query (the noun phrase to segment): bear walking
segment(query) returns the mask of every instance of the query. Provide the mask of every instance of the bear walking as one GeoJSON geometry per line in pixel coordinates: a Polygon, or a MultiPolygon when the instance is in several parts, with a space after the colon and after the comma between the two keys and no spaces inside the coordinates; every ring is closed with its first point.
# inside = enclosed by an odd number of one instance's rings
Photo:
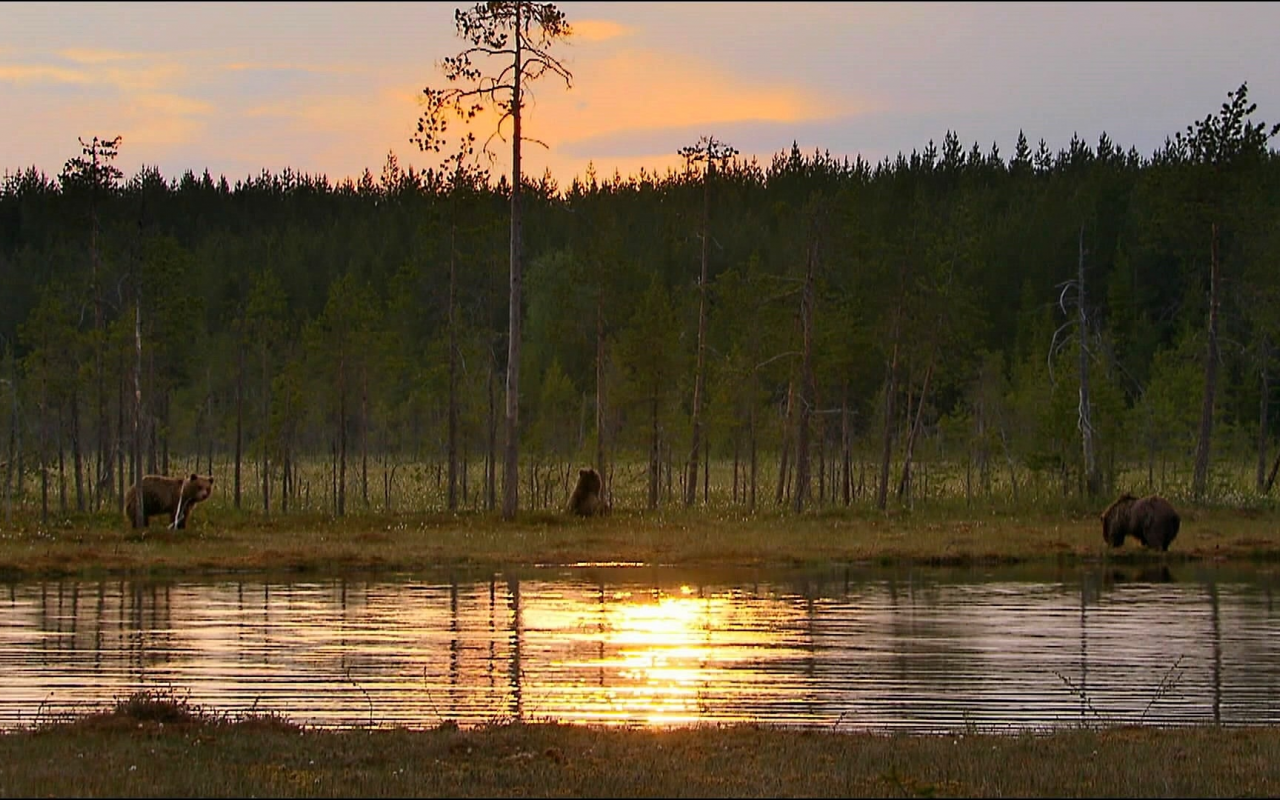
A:
{"type": "MultiPolygon", "coordinates": [[[[150,517],[164,515],[168,517],[171,527],[185,529],[192,507],[210,497],[214,479],[193,473],[186,477],[172,477],[160,475],[145,475],[142,480],[143,507],[144,517],[141,527],[146,527],[150,517]]],[[[131,484],[126,492],[125,505],[126,518],[133,527],[138,528],[136,486],[131,484]]]]}
{"type": "Polygon", "coordinates": [[[1166,551],[1178,533],[1180,526],[1180,518],[1177,512],[1167,500],[1157,495],[1139,498],[1125,492],[1108,506],[1101,515],[1104,542],[1114,548],[1120,547],[1127,536],[1132,536],[1148,548],[1166,551]]]}
{"type": "Polygon", "coordinates": [[[593,468],[584,468],[579,470],[579,475],[577,483],[568,503],[568,512],[582,516],[590,516],[607,513],[608,508],[602,497],[602,481],[598,472],[593,468]]]}

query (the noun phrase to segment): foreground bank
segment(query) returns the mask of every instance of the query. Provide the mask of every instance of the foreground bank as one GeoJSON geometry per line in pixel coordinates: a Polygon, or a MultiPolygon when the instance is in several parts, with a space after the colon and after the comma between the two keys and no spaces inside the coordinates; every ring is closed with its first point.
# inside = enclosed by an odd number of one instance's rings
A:
{"type": "Polygon", "coordinates": [[[670,730],[610,729],[550,724],[499,724],[466,730],[448,722],[430,730],[372,729],[337,731],[306,729],[274,716],[224,718],[181,703],[137,696],[120,701],[114,709],[0,734],[0,782],[5,796],[113,796],[438,797],[841,796],[1103,797],[1274,796],[1280,793],[1280,728],[1083,728],[1053,733],[976,732],[945,736],[874,735],[743,726],[670,730]]]}

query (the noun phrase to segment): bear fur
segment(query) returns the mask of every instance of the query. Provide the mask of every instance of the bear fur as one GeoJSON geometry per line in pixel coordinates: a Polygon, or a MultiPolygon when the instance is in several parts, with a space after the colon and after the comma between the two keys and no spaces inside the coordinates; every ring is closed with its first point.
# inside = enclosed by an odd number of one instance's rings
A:
{"type": "Polygon", "coordinates": [[[568,507],[568,512],[582,516],[592,516],[606,513],[608,508],[602,497],[602,478],[594,468],[584,468],[579,470],[578,480],[569,500],[568,507]]]}
{"type": "MultiPolygon", "coordinates": [[[[164,515],[169,525],[184,530],[190,517],[190,511],[197,504],[209,498],[213,487],[213,478],[193,473],[186,477],[172,477],[161,475],[145,475],[142,480],[144,519],[141,527],[147,527],[150,517],[164,515]],[[179,516],[174,526],[175,515],[179,516]],[[179,513],[179,500],[182,508],[179,513]]],[[[133,527],[137,527],[136,485],[130,485],[126,493],[125,504],[126,517],[133,527]]]]}
{"type": "Polygon", "coordinates": [[[1108,506],[1101,515],[1104,542],[1114,548],[1120,547],[1127,536],[1132,536],[1148,548],[1166,552],[1180,530],[1180,516],[1166,499],[1156,495],[1139,498],[1125,492],[1108,506]]]}

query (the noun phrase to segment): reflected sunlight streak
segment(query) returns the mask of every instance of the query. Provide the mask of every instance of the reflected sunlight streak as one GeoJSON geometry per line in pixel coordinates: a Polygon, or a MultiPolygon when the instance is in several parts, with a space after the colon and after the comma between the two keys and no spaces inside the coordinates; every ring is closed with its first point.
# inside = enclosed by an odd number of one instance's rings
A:
{"type": "Polygon", "coordinates": [[[709,719],[706,695],[733,683],[741,696],[764,676],[753,671],[737,669],[749,659],[759,660],[762,653],[778,649],[780,636],[771,630],[746,630],[733,622],[735,602],[731,594],[714,594],[698,598],[698,590],[683,584],[674,593],[640,598],[616,592],[596,623],[596,630],[584,632],[579,638],[596,642],[605,655],[557,662],[562,667],[577,670],[596,668],[611,673],[615,677],[604,686],[580,685],[561,699],[581,715],[581,721],[618,723],[639,720],[650,725],[685,725],[709,719]]]}
{"type": "Polygon", "coordinates": [[[13,584],[0,600],[0,667],[7,679],[0,697],[0,728],[119,699],[143,688],[165,688],[222,713],[277,713],[314,727],[476,725],[509,720],[659,727],[745,722],[826,728],[936,732],[982,725],[1054,727],[1092,721],[1090,706],[1119,721],[1273,724],[1280,719],[1280,639],[1271,635],[1270,592],[1249,584],[1117,583],[1100,591],[1094,576],[1040,583],[982,579],[953,583],[895,576],[850,582],[847,572],[785,582],[754,574],[737,583],[660,579],[666,569],[554,568],[534,578],[495,574],[468,580],[169,583],[75,580],[13,584]],[[1151,689],[1178,659],[1179,689],[1151,708],[1151,689]],[[1088,707],[1063,686],[1062,675],[1089,693],[1088,707]],[[1147,621],[1156,608],[1165,622],[1154,637],[1147,621]]]}

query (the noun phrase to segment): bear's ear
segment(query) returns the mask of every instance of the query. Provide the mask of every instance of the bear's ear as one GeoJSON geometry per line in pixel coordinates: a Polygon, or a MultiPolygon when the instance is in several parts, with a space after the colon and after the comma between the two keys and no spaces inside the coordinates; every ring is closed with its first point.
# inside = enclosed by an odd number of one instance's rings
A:
{"type": "Polygon", "coordinates": [[[197,474],[193,472],[194,473],[191,473],[189,477],[189,481],[194,482],[198,480],[199,479],[197,474]]]}

